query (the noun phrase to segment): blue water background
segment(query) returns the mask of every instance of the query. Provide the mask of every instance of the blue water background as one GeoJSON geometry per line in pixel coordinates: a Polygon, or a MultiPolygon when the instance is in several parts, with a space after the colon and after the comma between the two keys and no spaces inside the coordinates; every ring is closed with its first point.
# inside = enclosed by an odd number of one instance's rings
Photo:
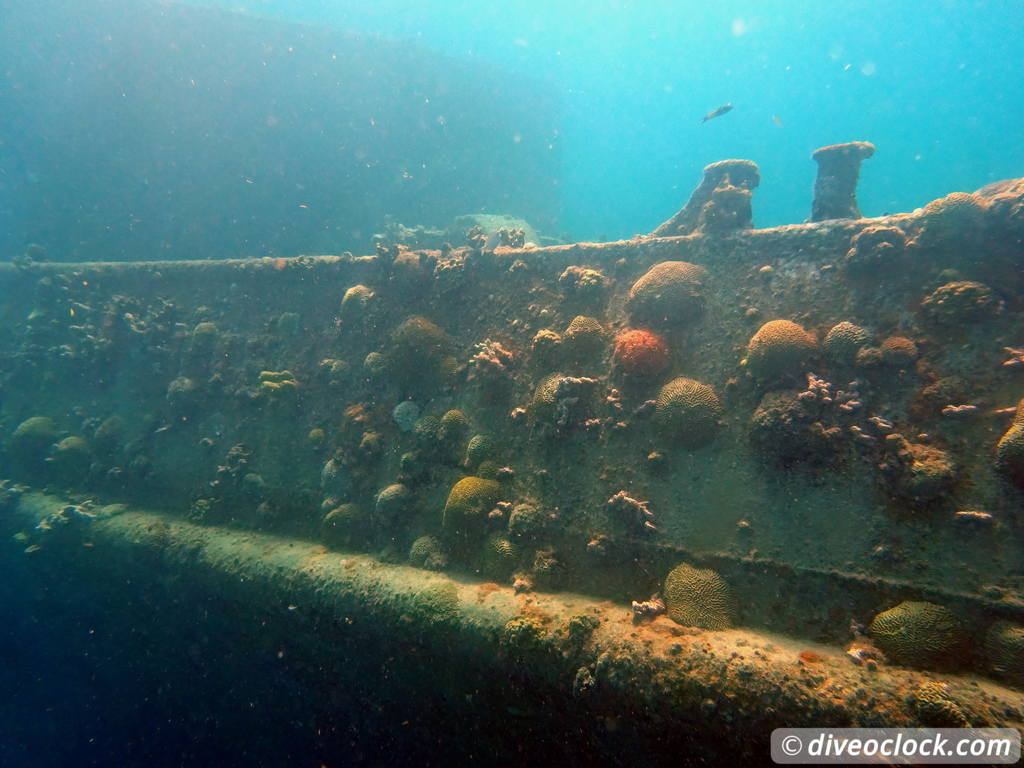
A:
{"type": "Polygon", "coordinates": [[[859,198],[865,216],[911,210],[951,191],[971,191],[997,179],[1024,175],[1024,52],[1024,4],[1019,0],[920,2],[711,2],[584,0],[519,0],[515,2],[368,0],[225,0],[224,6],[252,13],[330,25],[419,42],[432,49],[462,57],[474,57],[543,79],[563,94],[563,229],[574,238],[617,238],[651,230],[684,203],[706,164],[729,157],[750,158],[761,166],[762,182],[753,202],[757,227],[800,222],[808,216],[815,167],[809,156],[818,146],[863,139],[877,144],[877,155],[864,166],[859,198]],[[702,125],[699,117],[727,101],[736,105],[732,113],[702,125]]]}

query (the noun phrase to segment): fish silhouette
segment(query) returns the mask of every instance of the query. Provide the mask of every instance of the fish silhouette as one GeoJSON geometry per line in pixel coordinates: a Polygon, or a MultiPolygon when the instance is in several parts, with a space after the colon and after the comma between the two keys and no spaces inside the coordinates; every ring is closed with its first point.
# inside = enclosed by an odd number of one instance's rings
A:
{"type": "Polygon", "coordinates": [[[731,103],[727,103],[706,114],[700,122],[703,123],[725,114],[733,109],[733,105],[731,103]]]}

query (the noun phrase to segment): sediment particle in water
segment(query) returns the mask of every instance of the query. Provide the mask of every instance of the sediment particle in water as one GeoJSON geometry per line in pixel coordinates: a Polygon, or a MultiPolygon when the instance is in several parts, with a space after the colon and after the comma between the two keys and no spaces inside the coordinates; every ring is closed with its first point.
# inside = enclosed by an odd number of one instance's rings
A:
{"type": "Polygon", "coordinates": [[[680,625],[698,627],[711,630],[721,630],[731,628],[735,623],[737,608],[735,598],[730,587],[718,573],[709,569],[699,569],[684,563],[677,566],[666,577],[663,593],[667,616],[680,625]]]}

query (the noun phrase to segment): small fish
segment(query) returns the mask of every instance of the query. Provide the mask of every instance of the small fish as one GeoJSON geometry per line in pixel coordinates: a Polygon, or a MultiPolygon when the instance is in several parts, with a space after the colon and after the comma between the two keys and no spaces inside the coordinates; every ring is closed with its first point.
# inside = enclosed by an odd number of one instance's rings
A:
{"type": "Polygon", "coordinates": [[[771,117],[774,124],[778,127],[783,127],[784,123],[778,115],[774,114],[771,117]]]}
{"type": "Polygon", "coordinates": [[[700,122],[703,123],[725,114],[733,109],[733,105],[730,103],[726,103],[704,116],[700,122]]]}

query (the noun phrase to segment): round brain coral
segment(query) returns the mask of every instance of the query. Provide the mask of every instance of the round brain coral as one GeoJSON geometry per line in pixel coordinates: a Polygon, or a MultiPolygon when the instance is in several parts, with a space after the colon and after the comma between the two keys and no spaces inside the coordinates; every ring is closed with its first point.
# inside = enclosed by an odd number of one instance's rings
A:
{"type": "Polygon", "coordinates": [[[597,319],[589,316],[576,316],[570,323],[562,336],[563,346],[576,360],[595,356],[603,349],[605,342],[605,331],[597,319]]]}
{"type": "Polygon", "coordinates": [[[374,296],[374,292],[368,287],[359,283],[347,289],[341,301],[340,308],[341,316],[343,320],[352,320],[360,318],[365,312],[370,301],[374,296]]]}
{"type": "Polygon", "coordinates": [[[985,644],[986,657],[990,668],[995,674],[1013,681],[1018,684],[1024,681],[1024,627],[1007,621],[998,621],[989,630],[986,635],[985,644]]]}
{"type": "Polygon", "coordinates": [[[352,546],[367,539],[371,529],[369,516],[363,508],[354,504],[343,504],[327,512],[321,523],[321,537],[328,546],[344,548],[352,546]]]}
{"type": "Polygon", "coordinates": [[[901,336],[890,336],[884,340],[880,346],[880,351],[886,364],[900,367],[912,364],[918,358],[918,349],[915,343],[908,338],[901,336]]]}
{"type": "Polygon", "coordinates": [[[33,460],[44,456],[56,441],[59,433],[56,425],[51,418],[40,416],[34,416],[22,422],[11,435],[8,448],[11,454],[21,460],[33,460]]]}
{"type": "Polygon", "coordinates": [[[652,331],[640,329],[630,329],[619,333],[615,340],[614,351],[614,360],[626,374],[643,377],[658,375],[668,366],[668,348],[663,338],[652,331]]]}
{"type": "Polygon", "coordinates": [[[922,228],[917,237],[917,242],[926,247],[954,247],[969,241],[981,225],[987,205],[982,197],[970,193],[956,192],[928,203],[923,210],[922,228]]]}
{"type": "Polygon", "coordinates": [[[511,539],[500,533],[492,533],[485,542],[480,557],[480,570],[486,578],[503,579],[511,575],[519,556],[519,548],[511,539]]]}
{"type": "Polygon", "coordinates": [[[824,350],[827,357],[832,361],[839,364],[850,365],[854,362],[858,351],[868,343],[870,335],[866,329],[847,321],[843,321],[834,326],[827,334],[824,341],[824,350]]]}
{"type": "Polygon", "coordinates": [[[1024,399],[1020,399],[1014,419],[1010,427],[997,443],[995,455],[996,466],[1009,480],[1024,489],[1024,399]]]}
{"type": "Polygon", "coordinates": [[[460,479],[450,490],[443,512],[442,525],[446,530],[461,534],[470,534],[479,532],[485,524],[488,514],[501,497],[501,486],[497,481],[471,476],[460,479]]]}
{"type": "Polygon", "coordinates": [[[564,377],[564,373],[556,372],[545,377],[539,382],[529,406],[529,411],[534,419],[540,421],[554,420],[556,408],[556,396],[559,383],[564,377]]]}
{"type": "Polygon", "coordinates": [[[994,307],[996,301],[991,288],[984,284],[971,281],[954,281],[939,287],[921,302],[921,310],[932,321],[939,324],[953,326],[978,321],[987,316],[994,307]]]}
{"type": "Polygon", "coordinates": [[[472,437],[467,445],[464,464],[468,469],[474,469],[483,462],[493,458],[496,452],[496,445],[494,440],[490,435],[484,434],[477,434],[472,437]]]}
{"type": "Polygon", "coordinates": [[[815,352],[817,345],[816,339],[798,324],[787,320],[774,320],[764,324],[752,337],[748,343],[746,363],[754,376],[763,379],[773,379],[791,373],[801,373],[801,365],[815,352]]]}
{"type": "Polygon", "coordinates": [[[734,626],[737,610],[736,602],[730,587],[718,573],[709,569],[698,569],[684,563],[673,569],[666,578],[663,593],[667,616],[680,625],[698,627],[711,630],[724,630],[734,626]]]}
{"type": "Polygon", "coordinates": [[[705,304],[704,289],[707,273],[703,267],[684,261],[666,261],[655,265],[632,285],[627,301],[627,310],[635,320],[657,326],[673,326],[692,321],[703,312],[705,304]]]}
{"type": "Polygon", "coordinates": [[[404,371],[410,376],[422,376],[425,369],[436,371],[450,344],[447,334],[433,322],[421,316],[412,316],[405,320],[392,334],[390,354],[391,361],[400,373],[404,371]]]}
{"type": "Polygon", "coordinates": [[[405,515],[412,505],[413,495],[409,488],[402,484],[394,483],[382,489],[378,494],[375,501],[374,514],[377,523],[383,525],[389,525],[405,515]]]}
{"type": "Polygon", "coordinates": [[[721,403],[713,388],[708,385],[692,379],[681,377],[669,382],[662,387],[656,400],[655,419],[659,426],[665,434],[687,445],[698,445],[709,440],[717,429],[719,416],[722,410],[721,403]]]}
{"type": "Polygon", "coordinates": [[[900,263],[900,257],[904,254],[906,243],[905,233],[899,227],[883,226],[868,226],[855,235],[851,240],[851,246],[846,255],[846,267],[853,272],[865,275],[877,275],[878,270],[896,266],[900,263]]]}
{"type": "Polygon", "coordinates": [[[428,570],[439,571],[443,570],[447,567],[448,561],[447,555],[441,542],[433,536],[425,535],[418,538],[412,543],[409,553],[409,561],[411,565],[428,570]]]}
{"type": "Polygon", "coordinates": [[[930,668],[954,665],[965,646],[966,634],[962,624],[951,611],[944,607],[933,603],[921,601],[906,601],[878,614],[869,627],[869,634],[888,657],[896,663],[913,667],[930,668]]]}

